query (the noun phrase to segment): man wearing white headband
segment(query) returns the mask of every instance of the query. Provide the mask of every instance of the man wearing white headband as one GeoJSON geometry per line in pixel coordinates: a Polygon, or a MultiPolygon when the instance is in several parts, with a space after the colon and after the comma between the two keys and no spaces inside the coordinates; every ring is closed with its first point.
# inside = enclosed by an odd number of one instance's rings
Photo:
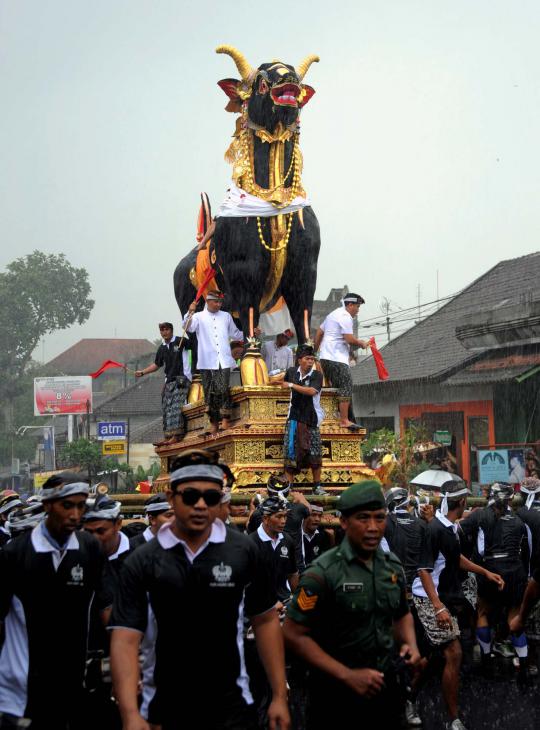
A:
{"type": "MultiPolygon", "coordinates": [[[[493,677],[492,632],[491,627],[495,625],[501,607],[507,608],[509,624],[518,611],[526,588],[529,571],[530,551],[528,529],[519,516],[511,510],[510,503],[514,497],[514,488],[511,484],[495,483],[490,487],[487,507],[473,511],[461,524],[464,533],[476,548],[477,559],[491,571],[500,574],[504,581],[504,589],[500,590],[480,576],[478,580],[478,604],[477,637],[482,653],[482,660],[486,676],[493,677]]],[[[518,678],[520,682],[528,682],[528,648],[525,632],[510,635],[511,641],[519,660],[520,668],[518,678]]]]}
{"type": "Polygon", "coordinates": [[[184,325],[188,332],[196,334],[198,347],[197,366],[201,376],[206,406],[211,426],[211,434],[217,434],[221,422],[223,430],[228,429],[232,406],[229,390],[230,370],[237,365],[231,353],[230,340],[244,340],[243,332],[237,328],[230,314],[221,310],[223,295],[216,291],[208,291],[205,308],[200,312],[196,312],[197,302],[192,303],[184,319],[184,325]]]}
{"type": "Polygon", "coordinates": [[[464,730],[465,726],[459,718],[459,678],[462,656],[457,617],[459,609],[465,599],[462,588],[462,571],[468,571],[481,575],[501,589],[505,585],[501,577],[470,561],[461,554],[461,547],[457,534],[458,522],[463,516],[469,491],[463,482],[449,481],[442,485],[443,500],[435,518],[428,523],[425,549],[418,566],[418,577],[414,580],[412,588],[414,604],[429,643],[436,649],[441,649],[446,662],[442,677],[443,694],[450,717],[450,730],[464,730]]]}
{"type": "Polygon", "coordinates": [[[157,534],[160,528],[172,518],[174,513],[165,493],[159,493],[151,496],[147,501],[145,505],[145,514],[148,521],[148,527],[141,533],[135,536],[130,539],[130,546],[132,550],[137,548],[154,538],[157,534]]]}
{"type": "Polygon", "coordinates": [[[196,450],[184,453],[172,465],[168,495],[174,511],[174,519],[161,528],[156,538],[134,551],[123,566],[118,599],[113,608],[111,654],[115,691],[125,728],[148,729],[138,709],[139,651],[141,640],[148,626],[148,608],[151,604],[157,626],[153,696],[148,698],[148,722],[165,730],[175,730],[186,722],[178,716],[182,708],[193,708],[195,720],[187,725],[208,730],[249,730],[256,727],[254,707],[245,666],[242,634],[244,614],[251,619],[261,660],[273,691],[273,699],[268,712],[269,726],[289,730],[283,642],[275,605],[276,597],[255,544],[239,531],[227,529],[218,516],[227,476],[217,463],[215,454],[196,450]]]}
{"type": "Polygon", "coordinates": [[[348,293],[343,300],[343,306],[336,309],[327,316],[320,326],[316,334],[314,348],[319,351],[319,355],[325,376],[332,387],[337,389],[340,415],[340,425],[353,431],[359,428],[349,417],[349,410],[352,399],[352,380],[349,363],[350,346],[366,349],[370,346],[367,341],[356,338],[353,333],[354,325],[353,320],[357,315],[361,305],[365,303],[363,298],[359,294],[348,293]]]}
{"type": "Polygon", "coordinates": [[[30,531],[7,544],[0,553],[0,618],[5,624],[5,639],[0,657],[0,712],[18,718],[29,718],[35,730],[63,730],[79,726],[83,690],[90,607],[100,594],[104,559],[98,543],[92,536],[77,530],[86,504],[89,488],[79,475],[64,473],[49,478],[43,485],[42,497],[46,518],[30,531]]]}

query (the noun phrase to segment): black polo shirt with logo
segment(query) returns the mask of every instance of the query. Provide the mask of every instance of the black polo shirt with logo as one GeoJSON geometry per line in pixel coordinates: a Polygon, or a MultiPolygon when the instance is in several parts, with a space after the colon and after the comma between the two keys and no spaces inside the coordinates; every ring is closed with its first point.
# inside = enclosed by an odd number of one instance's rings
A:
{"type": "Polygon", "coordinates": [[[94,601],[101,602],[102,575],[105,561],[98,542],[94,537],[84,532],[72,533],[62,552],[52,547],[39,526],[12,540],[0,551],[0,617],[5,627],[5,639],[0,657],[0,712],[33,719],[32,726],[51,720],[49,727],[62,728],[79,713],[85,666],[90,609],[94,601]]]}
{"type": "Polygon", "coordinates": [[[149,704],[148,717],[152,723],[173,727],[175,720],[183,727],[180,714],[193,706],[199,727],[224,727],[228,714],[253,703],[245,668],[243,642],[244,616],[256,616],[272,609],[276,601],[275,593],[258,550],[249,538],[237,531],[227,529],[220,520],[215,520],[208,542],[194,555],[189,555],[183,543],[175,537],[170,525],[163,526],[155,539],[136,549],[125,562],[122,569],[118,599],[113,608],[110,627],[132,629],[144,634],[147,628],[149,605],[152,609],[157,625],[154,678],[156,690],[149,704]]]}
{"type": "Polygon", "coordinates": [[[332,546],[330,537],[324,528],[317,528],[314,534],[310,536],[302,530],[300,535],[299,558],[299,567],[301,573],[316,559],[325,552],[329,550],[332,546]]]}
{"type": "Polygon", "coordinates": [[[162,343],[157,350],[155,358],[155,365],[159,367],[164,367],[166,382],[171,382],[177,377],[184,375],[182,354],[183,350],[192,349],[187,333],[181,345],[181,338],[177,336],[173,337],[168,344],[162,343]]]}
{"type": "Polygon", "coordinates": [[[257,530],[249,535],[249,539],[257,545],[265,565],[268,572],[273,578],[275,591],[280,601],[284,601],[289,599],[291,592],[288,582],[288,576],[297,573],[298,569],[295,548],[295,543],[292,537],[286,533],[282,533],[275,546],[261,524],[257,530]]]}

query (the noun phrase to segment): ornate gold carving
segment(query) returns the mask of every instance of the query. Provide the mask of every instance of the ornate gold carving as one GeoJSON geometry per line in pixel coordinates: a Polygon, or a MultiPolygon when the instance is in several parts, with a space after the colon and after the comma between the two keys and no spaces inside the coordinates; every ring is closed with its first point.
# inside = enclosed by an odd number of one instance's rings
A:
{"type": "Polygon", "coordinates": [[[259,463],[264,462],[265,456],[265,446],[264,441],[260,440],[254,441],[237,441],[235,445],[236,459],[237,462],[252,463],[250,462],[259,463]]]}
{"type": "Polygon", "coordinates": [[[266,421],[275,418],[275,406],[274,401],[266,398],[257,398],[250,401],[250,416],[257,421],[266,421]]]}
{"type": "Polygon", "coordinates": [[[168,474],[168,458],[161,455],[160,460],[160,477],[165,476],[165,478],[168,474]]]}
{"type": "Polygon", "coordinates": [[[343,461],[350,462],[361,462],[360,444],[359,440],[338,441],[332,440],[332,461],[337,462],[343,461]]]}
{"type": "Polygon", "coordinates": [[[283,460],[283,444],[273,444],[266,447],[265,453],[266,453],[266,459],[283,460]]]}
{"type": "Polygon", "coordinates": [[[279,401],[279,400],[275,402],[275,413],[277,417],[282,417],[286,418],[288,414],[289,408],[289,401],[279,401]]]}

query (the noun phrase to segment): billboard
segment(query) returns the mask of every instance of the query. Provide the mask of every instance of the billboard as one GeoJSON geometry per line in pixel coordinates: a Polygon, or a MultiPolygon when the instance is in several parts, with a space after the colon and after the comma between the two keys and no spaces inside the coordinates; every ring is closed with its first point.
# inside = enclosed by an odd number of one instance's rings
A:
{"type": "Polygon", "coordinates": [[[62,377],[42,377],[34,379],[34,416],[41,416],[62,415],[69,414],[84,414],[92,412],[92,378],[88,376],[64,376],[62,377]]]}
{"type": "Polygon", "coordinates": [[[518,484],[526,477],[525,462],[525,455],[523,449],[495,449],[491,450],[481,450],[477,451],[479,480],[480,484],[489,484],[495,482],[502,482],[514,484],[518,484]]]}

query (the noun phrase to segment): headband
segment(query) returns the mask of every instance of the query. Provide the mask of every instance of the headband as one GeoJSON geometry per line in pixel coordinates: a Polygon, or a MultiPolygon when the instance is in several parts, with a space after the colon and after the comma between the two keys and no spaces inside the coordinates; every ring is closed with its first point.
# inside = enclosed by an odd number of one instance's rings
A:
{"type": "Polygon", "coordinates": [[[12,509],[23,505],[23,503],[17,496],[13,495],[13,496],[8,497],[6,502],[0,507],[0,515],[12,509]]]}
{"type": "Polygon", "coordinates": [[[229,489],[225,489],[221,498],[220,504],[226,504],[231,502],[231,490],[229,489]]]}
{"type": "Polygon", "coordinates": [[[443,516],[447,515],[449,510],[448,507],[448,498],[454,499],[455,498],[465,496],[469,494],[469,489],[465,486],[462,488],[454,492],[449,493],[445,493],[442,501],[440,507],[440,511],[443,516]]]}
{"type": "Polygon", "coordinates": [[[41,494],[41,502],[63,498],[77,494],[85,495],[89,495],[89,484],[84,482],[75,482],[73,483],[63,484],[53,487],[43,488],[41,494]]]}
{"type": "Polygon", "coordinates": [[[119,517],[121,509],[121,502],[117,501],[107,501],[102,503],[103,506],[96,504],[85,513],[83,517],[83,521],[86,522],[93,520],[115,520],[119,517]]]}
{"type": "Polygon", "coordinates": [[[200,464],[196,465],[187,465],[173,471],[169,477],[171,486],[189,481],[207,481],[216,483],[223,487],[225,477],[224,473],[220,467],[216,465],[206,464],[200,464]]]}
{"type": "Polygon", "coordinates": [[[316,505],[310,505],[310,512],[313,513],[321,514],[324,512],[324,508],[320,506],[316,505]]]}
{"type": "Polygon", "coordinates": [[[220,293],[218,294],[209,292],[206,296],[206,300],[217,301],[221,301],[224,299],[224,295],[220,293]]]}
{"type": "Polygon", "coordinates": [[[172,509],[168,501],[162,501],[160,502],[156,502],[149,504],[145,507],[145,514],[151,514],[159,512],[163,512],[172,509]]]}

